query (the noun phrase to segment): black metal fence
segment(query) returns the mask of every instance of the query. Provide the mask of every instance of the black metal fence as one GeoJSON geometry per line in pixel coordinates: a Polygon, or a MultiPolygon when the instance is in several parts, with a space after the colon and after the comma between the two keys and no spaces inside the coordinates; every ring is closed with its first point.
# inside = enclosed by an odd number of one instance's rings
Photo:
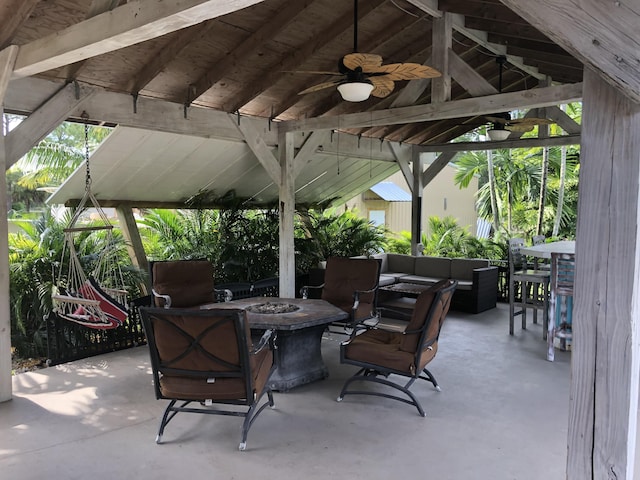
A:
{"type": "Polygon", "coordinates": [[[114,351],[130,348],[147,343],[138,314],[137,308],[130,308],[128,319],[119,327],[107,330],[92,329],[61,318],[55,314],[51,314],[46,321],[47,331],[47,365],[54,365],[114,351]]]}

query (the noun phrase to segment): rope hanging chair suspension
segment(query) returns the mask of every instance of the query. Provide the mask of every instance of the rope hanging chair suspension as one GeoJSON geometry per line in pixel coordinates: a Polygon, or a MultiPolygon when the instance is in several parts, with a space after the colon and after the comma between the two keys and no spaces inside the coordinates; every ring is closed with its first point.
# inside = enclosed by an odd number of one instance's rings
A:
{"type": "Polygon", "coordinates": [[[85,163],[86,167],[85,192],[64,232],[64,242],[61,263],[57,283],[57,292],[52,296],[54,312],[61,318],[95,329],[112,329],[121,325],[127,318],[127,292],[124,288],[124,283],[113,241],[113,227],[91,190],[91,177],[89,159],[88,126],[85,122],[85,163]],[[89,273],[85,272],[81,256],[77,250],[82,241],[88,241],[90,236],[104,235],[104,246],[94,261],[95,265],[89,273]],[[88,208],[93,208],[99,218],[95,221],[86,220],[88,208]]]}

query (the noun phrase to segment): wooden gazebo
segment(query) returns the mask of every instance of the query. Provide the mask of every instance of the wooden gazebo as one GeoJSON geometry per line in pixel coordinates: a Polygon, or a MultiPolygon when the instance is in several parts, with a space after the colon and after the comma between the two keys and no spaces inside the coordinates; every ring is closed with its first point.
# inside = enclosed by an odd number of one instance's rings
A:
{"type": "MultiPolygon", "coordinates": [[[[370,143],[364,158],[389,163],[404,174],[414,199],[414,232],[419,231],[421,192],[455,154],[448,142],[488,121],[484,116],[509,111],[526,111],[527,118],[546,118],[562,126],[567,135],[547,139],[544,127],[538,126],[539,139],[520,139],[518,131],[502,142],[484,142],[483,149],[552,144],[581,143],[581,160],[575,319],[567,479],[633,478],[634,470],[639,377],[640,263],[638,232],[640,180],[640,14],[635,1],[493,0],[366,0],[355,11],[352,0],[0,0],[0,97],[5,112],[27,115],[17,128],[0,136],[0,155],[7,169],[64,120],[77,120],[243,143],[267,173],[280,206],[280,293],[293,294],[293,214],[300,173],[334,148],[337,156],[357,156],[361,141],[370,143]],[[409,62],[429,65],[443,73],[438,78],[396,82],[390,95],[355,103],[344,101],[333,87],[298,96],[304,89],[337,77],[300,71],[335,71],[339,60],[357,43],[358,51],[379,54],[387,64],[409,62]],[[583,125],[574,124],[557,106],[583,99],[583,125]],[[419,153],[438,151],[438,159],[425,169],[419,153]],[[500,76],[496,57],[507,61],[500,76]],[[383,154],[373,159],[372,141],[383,154]]],[[[0,311],[0,401],[11,399],[7,212],[0,213],[0,311]]],[[[129,209],[137,200],[104,192],[99,199],[119,206],[125,225],[133,219],[129,209]]],[[[0,182],[0,196],[6,195],[4,182],[0,182]]]]}

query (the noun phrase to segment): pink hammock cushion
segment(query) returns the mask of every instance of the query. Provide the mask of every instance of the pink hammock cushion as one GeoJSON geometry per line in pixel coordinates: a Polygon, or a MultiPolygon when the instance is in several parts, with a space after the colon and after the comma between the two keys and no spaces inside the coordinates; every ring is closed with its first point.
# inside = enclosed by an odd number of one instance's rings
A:
{"type": "Polygon", "coordinates": [[[127,319],[128,313],[125,307],[104,291],[100,287],[92,277],[89,277],[81,286],[78,290],[77,295],[86,299],[96,300],[100,302],[99,308],[105,314],[106,320],[110,323],[104,323],[104,320],[86,311],[84,307],[80,306],[69,316],[74,317],[73,321],[81,322],[94,328],[114,328],[120,325],[127,319]]]}

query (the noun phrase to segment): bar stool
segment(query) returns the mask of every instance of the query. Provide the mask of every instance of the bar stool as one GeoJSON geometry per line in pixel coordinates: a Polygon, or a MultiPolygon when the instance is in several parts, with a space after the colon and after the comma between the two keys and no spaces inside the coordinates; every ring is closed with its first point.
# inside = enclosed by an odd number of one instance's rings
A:
{"type": "Polygon", "coordinates": [[[534,309],[534,322],[537,322],[537,310],[543,310],[543,338],[547,338],[548,328],[548,310],[550,271],[530,268],[524,255],[520,252],[520,248],[524,246],[524,238],[511,238],[509,242],[509,292],[510,322],[509,331],[510,335],[514,335],[514,320],[516,315],[522,315],[522,329],[526,329],[526,311],[528,307],[534,309]],[[515,310],[516,304],[520,305],[520,311],[515,310]],[[519,297],[516,301],[516,288],[519,292],[519,297]]]}
{"type": "Polygon", "coordinates": [[[573,254],[551,253],[551,273],[548,328],[547,339],[548,352],[547,355],[547,360],[554,361],[554,342],[556,337],[560,338],[566,349],[572,340],[572,329],[571,325],[572,303],[574,287],[575,255],[573,254]]]}

